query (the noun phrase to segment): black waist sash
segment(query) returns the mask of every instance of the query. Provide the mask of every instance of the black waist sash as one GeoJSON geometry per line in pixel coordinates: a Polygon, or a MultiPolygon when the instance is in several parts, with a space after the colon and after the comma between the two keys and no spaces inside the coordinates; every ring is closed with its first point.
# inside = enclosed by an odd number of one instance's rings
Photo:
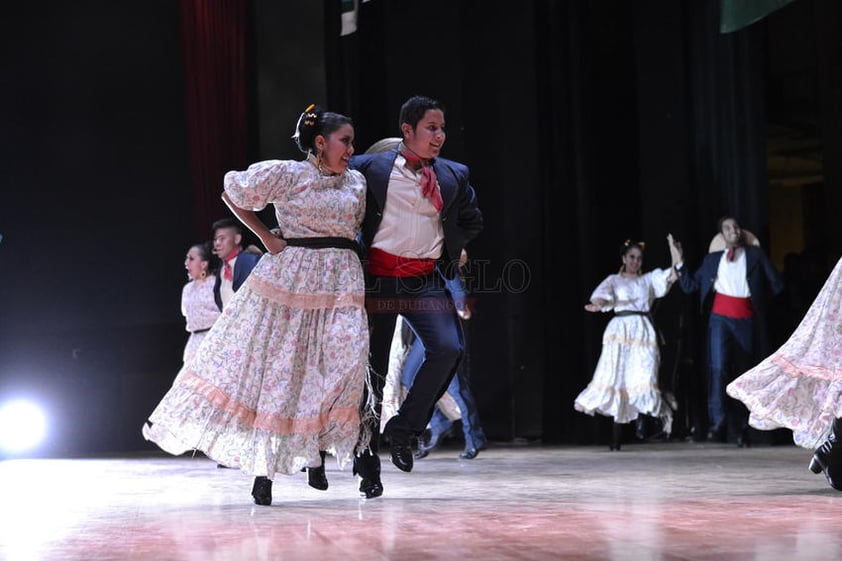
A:
{"type": "Polygon", "coordinates": [[[312,237],[308,238],[285,238],[287,245],[298,247],[304,247],[316,249],[331,248],[350,249],[354,251],[361,257],[361,250],[360,246],[355,240],[339,237],[312,237]]]}
{"type": "Polygon", "coordinates": [[[659,342],[662,346],[666,344],[665,339],[661,331],[655,323],[651,311],[644,312],[640,311],[625,310],[623,311],[614,312],[615,317],[619,317],[637,315],[643,316],[647,318],[654,329],[659,342]]]}

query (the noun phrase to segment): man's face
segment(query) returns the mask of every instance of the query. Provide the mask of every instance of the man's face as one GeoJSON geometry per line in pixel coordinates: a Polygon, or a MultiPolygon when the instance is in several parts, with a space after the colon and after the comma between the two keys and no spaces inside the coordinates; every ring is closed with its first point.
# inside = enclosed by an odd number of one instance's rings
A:
{"type": "Polygon", "coordinates": [[[422,159],[431,159],[438,156],[446,139],[444,113],[438,109],[431,109],[426,111],[423,117],[419,120],[414,129],[406,123],[403,126],[403,138],[405,145],[422,159]]]}
{"type": "Polygon", "coordinates": [[[241,242],[241,235],[233,228],[218,228],[215,233],[213,242],[214,252],[224,262],[228,257],[241,242]]]}
{"type": "Polygon", "coordinates": [[[723,221],[721,230],[727,246],[730,247],[739,246],[741,243],[741,238],[742,232],[740,227],[736,220],[730,218],[723,221]]]}

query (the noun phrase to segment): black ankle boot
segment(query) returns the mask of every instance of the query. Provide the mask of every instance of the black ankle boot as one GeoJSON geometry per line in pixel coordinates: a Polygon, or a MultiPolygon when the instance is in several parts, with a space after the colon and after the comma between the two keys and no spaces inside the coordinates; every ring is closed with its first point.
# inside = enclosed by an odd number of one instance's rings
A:
{"type": "Polygon", "coordinates": [[[621,447],[622,433],[623,425],[618,423],[614,422],[612,428],[612,438],[609,447],[610,451],[620,451],[621,447]]]}
{"type": "Polygon", "coordinates": [[[380,477],[381,465],[379,456],[367,450],[359,456],[355,456],[353,467],[353,475],[360,475],[360,480],[359,491],[361,496],[367,499],[371,499],[379,497],[383,494],[383,486],[380,477]]]}
{"type": "Polygon", "coordinates": [[[816,449],[810,463],[809,468],[812,472],[817,474],[823,472],[830,486],[837,490],[842,491],[842,442],[839,441],[839,436],[842,435],[842,418],[836,418],[833,423],[829,437],[820,447],[816,449]]]}
{"type": "Polygon", "coordinates": [[[326,451],[320,451],[319,453],[322,461],[321,465],[315,468],[311,467],[307,467],[308,483],[311,487],[320,490],[327,490],[329,485],[328,481],[326,477],[325,466],[326,451]]]}
{"type": "Polygon", "coordinates": [[[272,499],[272,481],[264,476],[257,476],[254,480],[252,494],[255,504],[265,506],[271,505],[272,499]]]}

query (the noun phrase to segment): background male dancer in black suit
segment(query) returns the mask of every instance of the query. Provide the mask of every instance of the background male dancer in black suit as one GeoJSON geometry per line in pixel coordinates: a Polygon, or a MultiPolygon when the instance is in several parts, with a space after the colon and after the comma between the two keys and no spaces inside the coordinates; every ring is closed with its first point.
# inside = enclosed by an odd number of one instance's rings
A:
{"type": "Polygon", "coordinates": [[[221,311],[233,295],[245,281],[251,271],[260,259],[260,255],[254,252],[245,250],[242,246],[243,233],[241,224],[233,218],[223,218],[213,223],[213,242],[214,252],[219,258],[222,264],[220,272],[217,276],[214,288],[214,295],[218,307],[221,311]]]}

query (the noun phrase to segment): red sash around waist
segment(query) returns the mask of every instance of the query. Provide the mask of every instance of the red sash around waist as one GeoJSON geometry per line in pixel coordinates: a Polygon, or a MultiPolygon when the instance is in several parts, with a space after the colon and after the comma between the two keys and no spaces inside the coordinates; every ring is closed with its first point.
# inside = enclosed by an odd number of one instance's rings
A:
{"type": "Polygon", "coordinates": [[[368,262],[367,269],[369,273],[379,276],[394,277],[405,277],[424,276],[434,272],[437,260],[435,259],[423,259],[397,256],[376,248],[370,248],[368,255],[368,262]]]}
{"type": "Polygon", "coordinates": [[[715,293],[713,302],[712,313],[738,319],[752,318],[754,313],[750,298],[731,297],[720,293],[715,293]]]}

